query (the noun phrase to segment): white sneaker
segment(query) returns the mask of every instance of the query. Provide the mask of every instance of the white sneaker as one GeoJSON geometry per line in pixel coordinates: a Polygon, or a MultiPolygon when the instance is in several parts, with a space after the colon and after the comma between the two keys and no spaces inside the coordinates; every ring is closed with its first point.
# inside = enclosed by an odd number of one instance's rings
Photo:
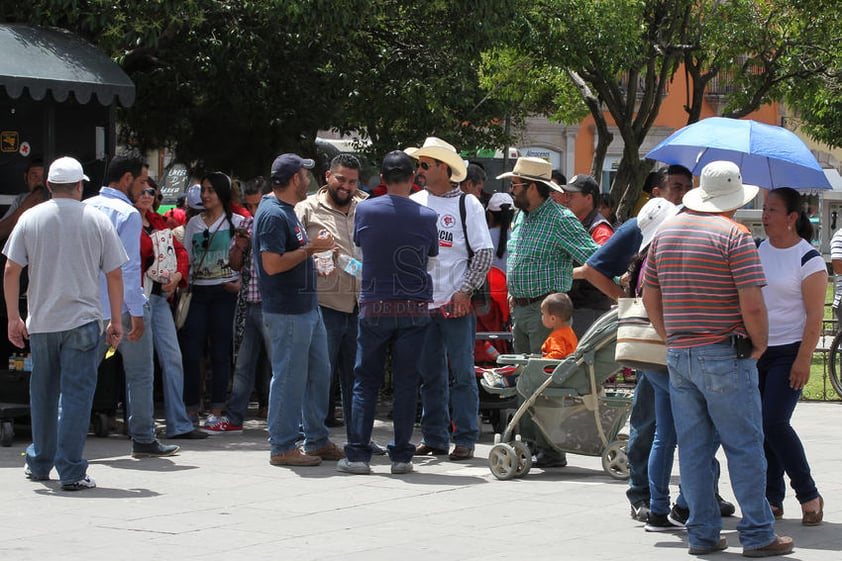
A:
{"type": "Polygon", "coordinates": [[[414,471],[413,465],[411,461],[407,462],[392,462],[391,467],[391,474],[406,474],[410,473],[414,471]]]}
{"type": "Polygon", "coordinates": [[[337,471],[357,475],[365,475],[371,473],[370,465],[366,462],[359,462],[349,461],[346,457],[337,461],[337,471]]]}
{"type": "Polygon", "coordinates": [[[62,483],[61,488],[66,491],[77,491],[87,489],[91,489],[96,487],[96,483],[93,479],[86,475],[84,478],[72,483],[62,483]]]}

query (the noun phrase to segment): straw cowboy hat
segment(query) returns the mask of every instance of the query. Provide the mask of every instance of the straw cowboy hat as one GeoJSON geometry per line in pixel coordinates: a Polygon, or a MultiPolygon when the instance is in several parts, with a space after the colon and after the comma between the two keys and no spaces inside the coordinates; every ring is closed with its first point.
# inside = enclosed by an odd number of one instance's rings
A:
{"type": "Polygon", "coordinates": [[[426,157],[437,160],[446,164],[451,170],[451,181],[457,183],[464,181],[467,177],[467,169],[464,161],[452,145],[436,137],[427,137],[421,148],[410,147],[405,149],[404,152],[415,159],[422,157],[426,157]]]}
{"type": "Polygon", "coordinates": [[[518,177],[537,182],[541,182],[556,191],[563,192],[563,188],[551,181],[552,169],[552,165],[545,159],[534,157],[519,157],[512,172],[507,172],[497,176],[497,179],[501,179],[513,177],[518,177]]]}
{"type": "Polygon", "coordinates": [[[713,213],[728,212],[740,208],[755,198],[759,191],[759,186],[743,184],[739,167],[735,163],[728,161],[714,161],[706,165],[702,170],[698,188],[688,191],[684,196],[682,202],[689,209],[700,212],[713,213]]]}

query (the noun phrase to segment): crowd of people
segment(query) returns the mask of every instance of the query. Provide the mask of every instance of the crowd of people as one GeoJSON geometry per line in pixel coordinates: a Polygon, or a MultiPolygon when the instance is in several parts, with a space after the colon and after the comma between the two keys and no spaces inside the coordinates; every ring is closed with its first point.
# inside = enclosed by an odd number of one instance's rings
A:
{"type": "MultiPolygon", "coordinates": [[[[668,372],[638,372],[628,446],[631,514],[653,532],[687,528],[692,555],[724,550],[720,518],[736,512],[718,493],[717,447],[723,445],[742,519],[738,526],[745,556],[757,557],[790,552],[793,540],[774,535],[774,520],[783,516],[784,476],[789,476],[807,526],[821,523],[824,506],[790,417],[809,376],[810,357],[818,341],[827,274],[824,262],[809,242],[813,234],[796,190],[773,189],[764,201],[763,222],[768,238],[757,247],[746,229],[732,220],[733,213],[756,196],[757,188],[743,184],[737,165],[717,161],[705,167],[695,190],[690,171],[669,165],[650,174],[635,217],[616,227],[596,180],[587,174],[566,179],[541,158],[523,157],[497,179],[511,179],[509,193],[485,193],[485,169],[464,161],[452,144],[431,136],[421,146],[388,153],[382,158],[381,185],[368,194],[360,188],[360,162],[350,153],[334,157],[318,191],[307,196],[315,161],[286,152],[272,162],[268,179],[256,178],[238,187],[224,172],[208,172],[183,198],[184,206],[158,215],[161,194],[142,159],[129,155],[110,160],[99,194],[82,202],[84,171],[78,161],[65,156],[51,163],[43,188],[43,168],[26,170],[27,191],[0,221],[0,233],[7,231],[5,290],[10,342],[22,348],[28,338],[33,358],[31,393],[33,442],[26,451],[26,476],[46,480],[54,466],[65,490],[93,488],[82,452],[99,362],[116,351],[122,358],[132,455],[139,458],[175,455],[180,447],[159,441],[155,428],[153,388],[156,355],[161,371],[167,439],[194,439],[241,432],[253,394],[267,420],[271,465],[308,467],[335,460],[338,472],[370,474],[372,454],[388,454],[393,475],[413,472],[413,456],[446,456],[456,462],[472,459],[478,438],[479,391],[473,366],[477,317],[471,299],[494,267],[506,276],[514,352],[560,357],[570,352],[590,325],[622,296],[642,296],[653,325],[668,344],[668,372]],[[387,370],[391,370],[393,439],[385,449],[371,439],[378,398],[387,370]],[[671,507],[668,487],[676,444],[680,449],[681,492],[671,507]],[[29,274],[27,320],[21,319],[18,298],[23,267],[29,274]],[[330,426],[345,425],[345,447],[330,441],[330,426]],[[411,443],[419,400],[422,440],[411,443]]],[[[538,447],[534,465],[547,469],[566,466],[565,454],[538,447]]],[[[525,419],[519,428],[534,443],[535,428],[525,419]]]]}

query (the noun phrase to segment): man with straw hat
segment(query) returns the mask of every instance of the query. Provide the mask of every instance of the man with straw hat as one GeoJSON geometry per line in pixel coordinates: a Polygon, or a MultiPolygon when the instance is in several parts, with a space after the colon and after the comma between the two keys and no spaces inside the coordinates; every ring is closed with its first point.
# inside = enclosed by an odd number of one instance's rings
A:
{"type": "Polygon", "coordinates": [[[682,490],[691,512],[686,524],[690,554],[700,555],[727,549],[726,539],[720,536],[722,525],[714,490],[714,470],[710,469],[719,436],[728,461],[732,487],[743,517],[737,526],[744,557],[764,557],[792,552],[793,539],[775,536],[773,515],[766,498],[766,462],[763,450],[764,437],[756,360],[767,347],[768,321],[761,288],[767,283],[755,244],[748,230],[732,220],[735,211],[756,197],[759,187],[743,184],[739,168],[733,162],[715,161],[703,167],[699,187],[683,195],[686,211],[664,223],[651,244],[644,274],[644,303],[653,325],[666,342],[672,409],[683,413],[674,417],[680,455],[682,490]]]}
{"type": "MultiPolygon", "coordinates": [[[[498,175],[498,179],[511,178],[511,193],[515,206],[520,210],[514,222],[512,235],[508,244],[507,281],[512,311],[514,353],[540,354],[542,344],[550,332],[541,321],[541,302],[550,293],[570,291],[572,284],[572,273],[574,262],[583,263],[599,248],[576,217],[570,210],[555,203],[550,197],[551,191],[562,192],[562,187],[552,182],[552,165],[542,158],[519,157],[513,171],[498,175]]],[[[567,464],[565,457],[546,449],[537,453],[536,466],[541,467],[562,467],[567,464]]]]}
{"type": "Polygon", "coordinates": [[[478,417],[479,398],[474,369],[474,344],[476,329],[476,318],[471,305],[471,294],[482,285],[493,260],[493,246],[485,219],[485,211],[476,197],[464,194],[457,185],[468,177],[465,163],[452,145],[436,137],[428,137],[421,148],[410,148],[405,151],[418,161],[417,182],[427,188],[411,196],[413,200],[436,211],[439,249],[438,262],[431,272],[434,294],[430,307],[431,323],[427,336],[422,364],[421,394],[423,407],[422,422],[423,441],[417,446],[416,455],[445,455],[449,451],[451,417],[448,412],[449,406],[452,411],[454,449],[448,455],[452,461],[472,459],[475,444],[479,436],[478,417]]]}

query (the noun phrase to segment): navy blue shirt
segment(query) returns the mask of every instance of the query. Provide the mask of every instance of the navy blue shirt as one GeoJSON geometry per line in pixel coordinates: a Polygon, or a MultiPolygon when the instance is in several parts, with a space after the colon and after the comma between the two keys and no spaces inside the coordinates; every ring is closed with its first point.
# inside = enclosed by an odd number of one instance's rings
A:
{"type": "Polygon", "coordinates": [[[309,242],[306,231],[294,212],[294,206],[280,200],[270,194],[263,196],[254,219],[253,240],[258,276],[258,284],[263,303],[262,307],[264,312],[283,314],[302,314],[317,308],[316,273],[314,259],[309,256],[301,263],[287,271],[270,275],[264,270],[260,252],[269,252],[281,255],[298,249],[309,242]]]}
{"type": "Polygon", "coordinates": [[[632,258],[638,253],[640,244],[643,238],[637,223],[637,218],[630,218],[619,227],[615,232],[587,261],[588,265],[605,276],[611,278],[623,275],[627,270],[632,258]]]}
{"type": "Polygon", "coordinates": [[[405,197],[386,195],[360,202],[356,208],[354,234],[354,243],[362,249],[362,269],[361,302],[405,300],[432,301],[432,280],[427,271],[428,258],[438,255],[438,237],[437,224],[438,216],[436,212],[405,197]]]}

